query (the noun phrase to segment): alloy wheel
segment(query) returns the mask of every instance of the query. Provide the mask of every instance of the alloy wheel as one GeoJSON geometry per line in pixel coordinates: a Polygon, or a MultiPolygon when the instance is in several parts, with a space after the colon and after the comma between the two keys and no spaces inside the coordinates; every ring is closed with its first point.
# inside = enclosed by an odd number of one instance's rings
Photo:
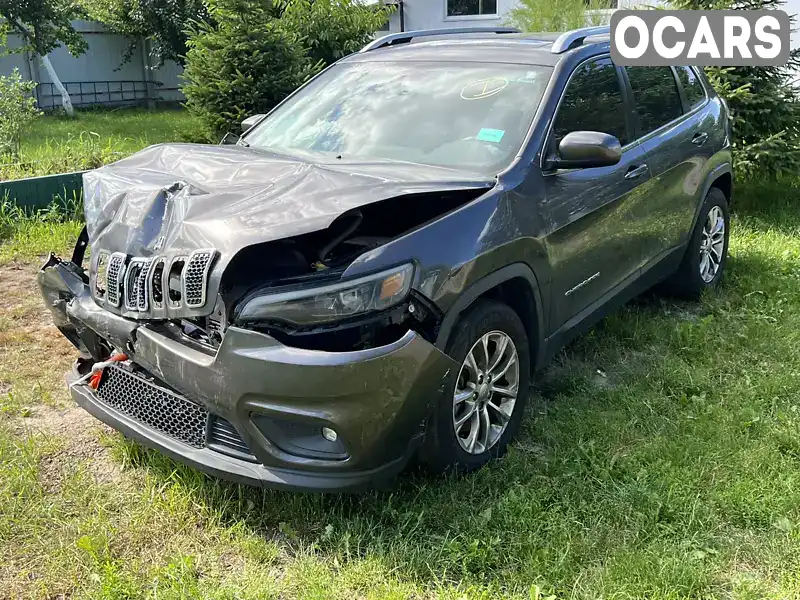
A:
{"type": "Polygon", "coordinates": [[[719,271],[723,256],[725,241],[725,221],[722,209],[718,206],[713,206],[709,212],[703,227],[700,249],[700,275],[705,283],[711,283],[719,271]]]}
{"type": "Polygon", "coordinates": [[[468,453],[478,455],[490,449],[498,442],[512,417],[519,391],[519,366],[517,350],[511,338],[501,331],[492,331],[482,336],[470,349],[460,369],[453,400],[453,426],[460,446],[468,453]]]}

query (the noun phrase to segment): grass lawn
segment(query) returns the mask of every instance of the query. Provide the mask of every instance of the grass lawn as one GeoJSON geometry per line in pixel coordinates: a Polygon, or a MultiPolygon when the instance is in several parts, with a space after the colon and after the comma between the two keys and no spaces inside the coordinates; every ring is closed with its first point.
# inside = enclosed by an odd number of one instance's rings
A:
{"type": "Polygon", "coordinates": [[[52,235],[57,246],[76,230],[69,224],[43,224],[28,231],[28,240],[16,254],[0,254],[0,540],[0,598],[460,598],[692,598],[800,598],[800,186],[738,188],[729,271],[721,287],[696,304],[644,297],[613,315],[568,349],[537,380],[521,434],[505,458],[469,477],[440,479],[404,474],[395,489],[355,497],[290,494],[231,485],[194,472],[122,438],[71,405],[61,377],[75,353],[56,333],[33,288],[33,257],[52,235]]]}
{"type": "Polygon", "coordinates": [[[151,112],[140,108],[122,108],[114,110],[94,110],[76,111],[76,116],[70,119],[62,115],[46,115],[38,118],[24,135],[19,160],[12,161],[8,156],[0,160],[0,180],[90,169],[126,156],[152,144],[175,141],[202,141],[198,122],[183,109],[160,109],[151,112]]]}

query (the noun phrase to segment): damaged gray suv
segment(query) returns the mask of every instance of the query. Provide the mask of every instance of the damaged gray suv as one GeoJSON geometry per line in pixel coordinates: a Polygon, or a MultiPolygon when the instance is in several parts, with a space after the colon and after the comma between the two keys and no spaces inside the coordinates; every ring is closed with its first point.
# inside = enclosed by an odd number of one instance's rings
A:
{"type": "Polygon", "coordinates": [[[59,329],[81,352],[69,381],[74,400],[95,416],[123,433],[203,471],[240,482],[281,488],[338,491],[368,487],[398,474],[413,456],[435,471],[477,469],[506,450],[522,419],[532,373],[570,340],[615,307],[655,284],[682,296],[696,296],[719,281],[726,261],[732,179],[728,108],[693,67],[620,68],[610,61],[607,27],[550,35],[485,28],[391,34],[327,69],[250,127],[233,145],[162,144],[84,175],[86,227],[69,262],[51,256],[39,273],[39,284],[59,329]]]}

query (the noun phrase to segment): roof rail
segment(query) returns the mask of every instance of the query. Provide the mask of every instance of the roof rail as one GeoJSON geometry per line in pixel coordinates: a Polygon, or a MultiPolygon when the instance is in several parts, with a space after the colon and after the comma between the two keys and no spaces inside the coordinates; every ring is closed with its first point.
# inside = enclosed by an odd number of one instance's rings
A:
{"type": "Polygon", "coordinates": [[[610,34],[610,27],[606,25],[601,26],[587,27],[566,32],[560,35],[552,45],[551,52],[555,54],[559,54],[579,46],[583,43],[584,39],[591,36],[606,34],[610,34]]]}
{"type": "Polygon", "coordinates": [[[480,33],[488,33],[503,34],[520,33],[519,29],[508,27],[462,27],[458,28],[453,28],[422,30],[391,34],[384,36],[369,43],[360,52],[362,53],[393,45],[409,43],[414,39],[424,37],[480,33]]]}

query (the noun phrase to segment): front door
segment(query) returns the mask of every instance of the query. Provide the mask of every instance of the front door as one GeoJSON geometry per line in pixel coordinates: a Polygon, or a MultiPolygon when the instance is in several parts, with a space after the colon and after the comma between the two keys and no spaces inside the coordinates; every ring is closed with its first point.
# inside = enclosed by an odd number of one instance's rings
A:
{"type": "Polygon", "coordinates": [[[551,330],[555,330],[609,292],[624,280],[638,272],[640,254],[638,224],[635,218],[645,200],[650,173],[643,150],[632,138],[632,128],[626,103],[623,96],[622,75],[609,58],[605,57],[582,63],[571,76],[556,115],[547,148],[548,156],[556,154],[559,141],[568,133],[574,131],[598,131],[616,136],[623,147],[622,160],[615,166],[580,169],[562,169],[545,172],[545,198],[541,206],[542,217],[548,225],[546,244],[552,275],[551,330]]]}

